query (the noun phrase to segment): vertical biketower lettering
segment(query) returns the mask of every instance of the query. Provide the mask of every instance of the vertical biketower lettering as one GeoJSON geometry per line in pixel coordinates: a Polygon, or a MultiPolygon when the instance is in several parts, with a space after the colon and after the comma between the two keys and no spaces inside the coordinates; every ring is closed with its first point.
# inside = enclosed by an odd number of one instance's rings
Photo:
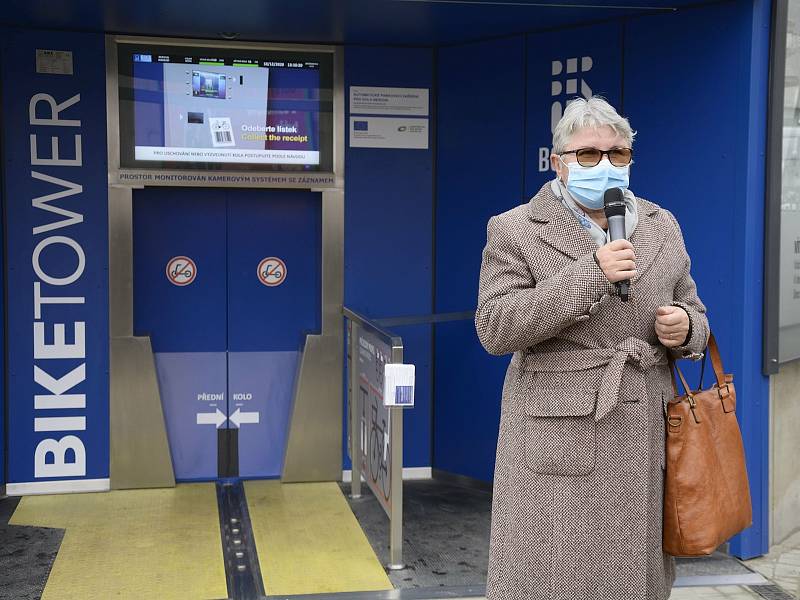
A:
{"type": "Polygon", "coordinates": [[[31,97],[29,104],[29,121],[32,132],[41,132],[40,128],[63,128],[64,134],[47,136],[43,133],[30,133],[30,162],[32,179],[43,182],[36,187],[45,191],[31,200],[35,212],[32,232],[34,247],[31,259],[33,270],[33,335],[34,381],[45,393],[34,394],[34,432],[47,434],[36,446],[34,454],[34,478],[81,477],[86,475],[86,451],[81,436],[86,429],[86,394],[74,393],[74,388],[86,380],[86,321],[79,318],[86,308],[76,308],[77,318],[65,323],[66,318],[52,316],[51,305],[85,305],[85,296],[70,296],[69,287],[79,281],[84,272],[86,261],[84,249],[71,233],[83,222],[83,214],[67,208],[81,202],[83,189],[81,185],[47,172],[53,166],[53,173],[64,174],[64,167],[82,167],[81,120],[62,118],[62,112],[71,117],[70,108],[80,104],[80,93],[60,102],[50,94],[38,93],[31,97]],[[66,158],[62,157],[62,143],[69,146],[66,158]]]}

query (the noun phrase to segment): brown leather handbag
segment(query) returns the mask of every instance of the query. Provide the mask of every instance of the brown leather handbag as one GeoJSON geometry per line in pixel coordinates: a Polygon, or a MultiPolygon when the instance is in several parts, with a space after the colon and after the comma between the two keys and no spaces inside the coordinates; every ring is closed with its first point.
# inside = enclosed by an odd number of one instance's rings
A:
{"type": "Polygon", "coordinates": [[[666,406],[666,446],[663,518],[663,551],[674,556],[707,556],[724,542],[752,524],[752,511],[743,444],[735,412],[736,398],[732,375],[724,372],[716,340],[711,333],[701,369],[700,386],[691,392],[679,367],[670,359],[674,397],[666,406]],[[702,390],[702,377],[706,356],[709,352],[716,380],[710,388],[702,390]],[[676,370],[686,393],[679,395],[675,380],[676,370]]]}

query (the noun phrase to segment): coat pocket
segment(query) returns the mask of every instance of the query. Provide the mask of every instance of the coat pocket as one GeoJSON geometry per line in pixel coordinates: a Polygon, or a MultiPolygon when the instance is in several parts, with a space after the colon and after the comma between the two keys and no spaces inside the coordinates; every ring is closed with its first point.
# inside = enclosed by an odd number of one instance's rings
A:
{"type": "Polygon", "coordinates": [[[524,405],[524,437],[525,461],[528,468],[537,473],[555,475],[586,475],[594,471],[596,460],[596,422],[594,418],[597,389],[541,388],[525,389],[524,405]]]}

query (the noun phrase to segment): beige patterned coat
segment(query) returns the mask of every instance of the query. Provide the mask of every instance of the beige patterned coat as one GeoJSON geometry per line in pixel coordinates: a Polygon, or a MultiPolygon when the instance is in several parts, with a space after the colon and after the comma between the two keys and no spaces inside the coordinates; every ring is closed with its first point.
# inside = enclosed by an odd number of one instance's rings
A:
{"type": "Polygon", "coordinates": [[[629,302],[623,302],[591,256],[597,244],[553,194],[547,182],[529,202],[490,219],[482,258],[475,324],[479,339],[488,352],[498,355],[513,353],[503,385],[492,504],[490,554],[487,588],[487,600],[663,600],[669,597],[675,576],[674,559],[661,551],[664,447],[664,405],[672,393],[666,355],[698,357],[705,347],[709,331],[703,303],[698,298],[680,228],[670,211],[637,197],[639,222],[630,238],[637,256],[637,275],[631,281],[629,302]],[[669,350],[659,343],[654,329],[656,307],[673,303],[687,310],[692,324],[692,335],[686,346],[669,350]]]}

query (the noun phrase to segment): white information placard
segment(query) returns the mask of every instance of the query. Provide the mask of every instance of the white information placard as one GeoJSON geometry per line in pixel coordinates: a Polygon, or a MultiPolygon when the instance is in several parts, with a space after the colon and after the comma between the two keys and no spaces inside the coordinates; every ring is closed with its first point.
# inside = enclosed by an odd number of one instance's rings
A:
{"type": "Polygon", "coordinates": [[[424,118],[368,117],[360,117],[350,116],[350,146],[366,148],[393,148],[428,149],[428,138],[429,120],[424,118]]]}
{"type": "Polygon", "coordinates": [[[36,49],[36,73],[43,74],[54,74],[73,75],[73,56],[71,51],[65,51],[42,49],[36,49]]]}
{"type": "Polygon", "coordinates": [[[379,114],[429,116],[429,90],[424,88],[379,87],[362,86],[350,86],[350,105],[349,109],[351,114],[379,114]]]}
{"type": "Polygon", "coordinates": [[[385,371],[383,395],[384,406],[409,407],[414,407],[415,365],[411,364],[397,364],[391,363],[385,365],[385,371]]]}

